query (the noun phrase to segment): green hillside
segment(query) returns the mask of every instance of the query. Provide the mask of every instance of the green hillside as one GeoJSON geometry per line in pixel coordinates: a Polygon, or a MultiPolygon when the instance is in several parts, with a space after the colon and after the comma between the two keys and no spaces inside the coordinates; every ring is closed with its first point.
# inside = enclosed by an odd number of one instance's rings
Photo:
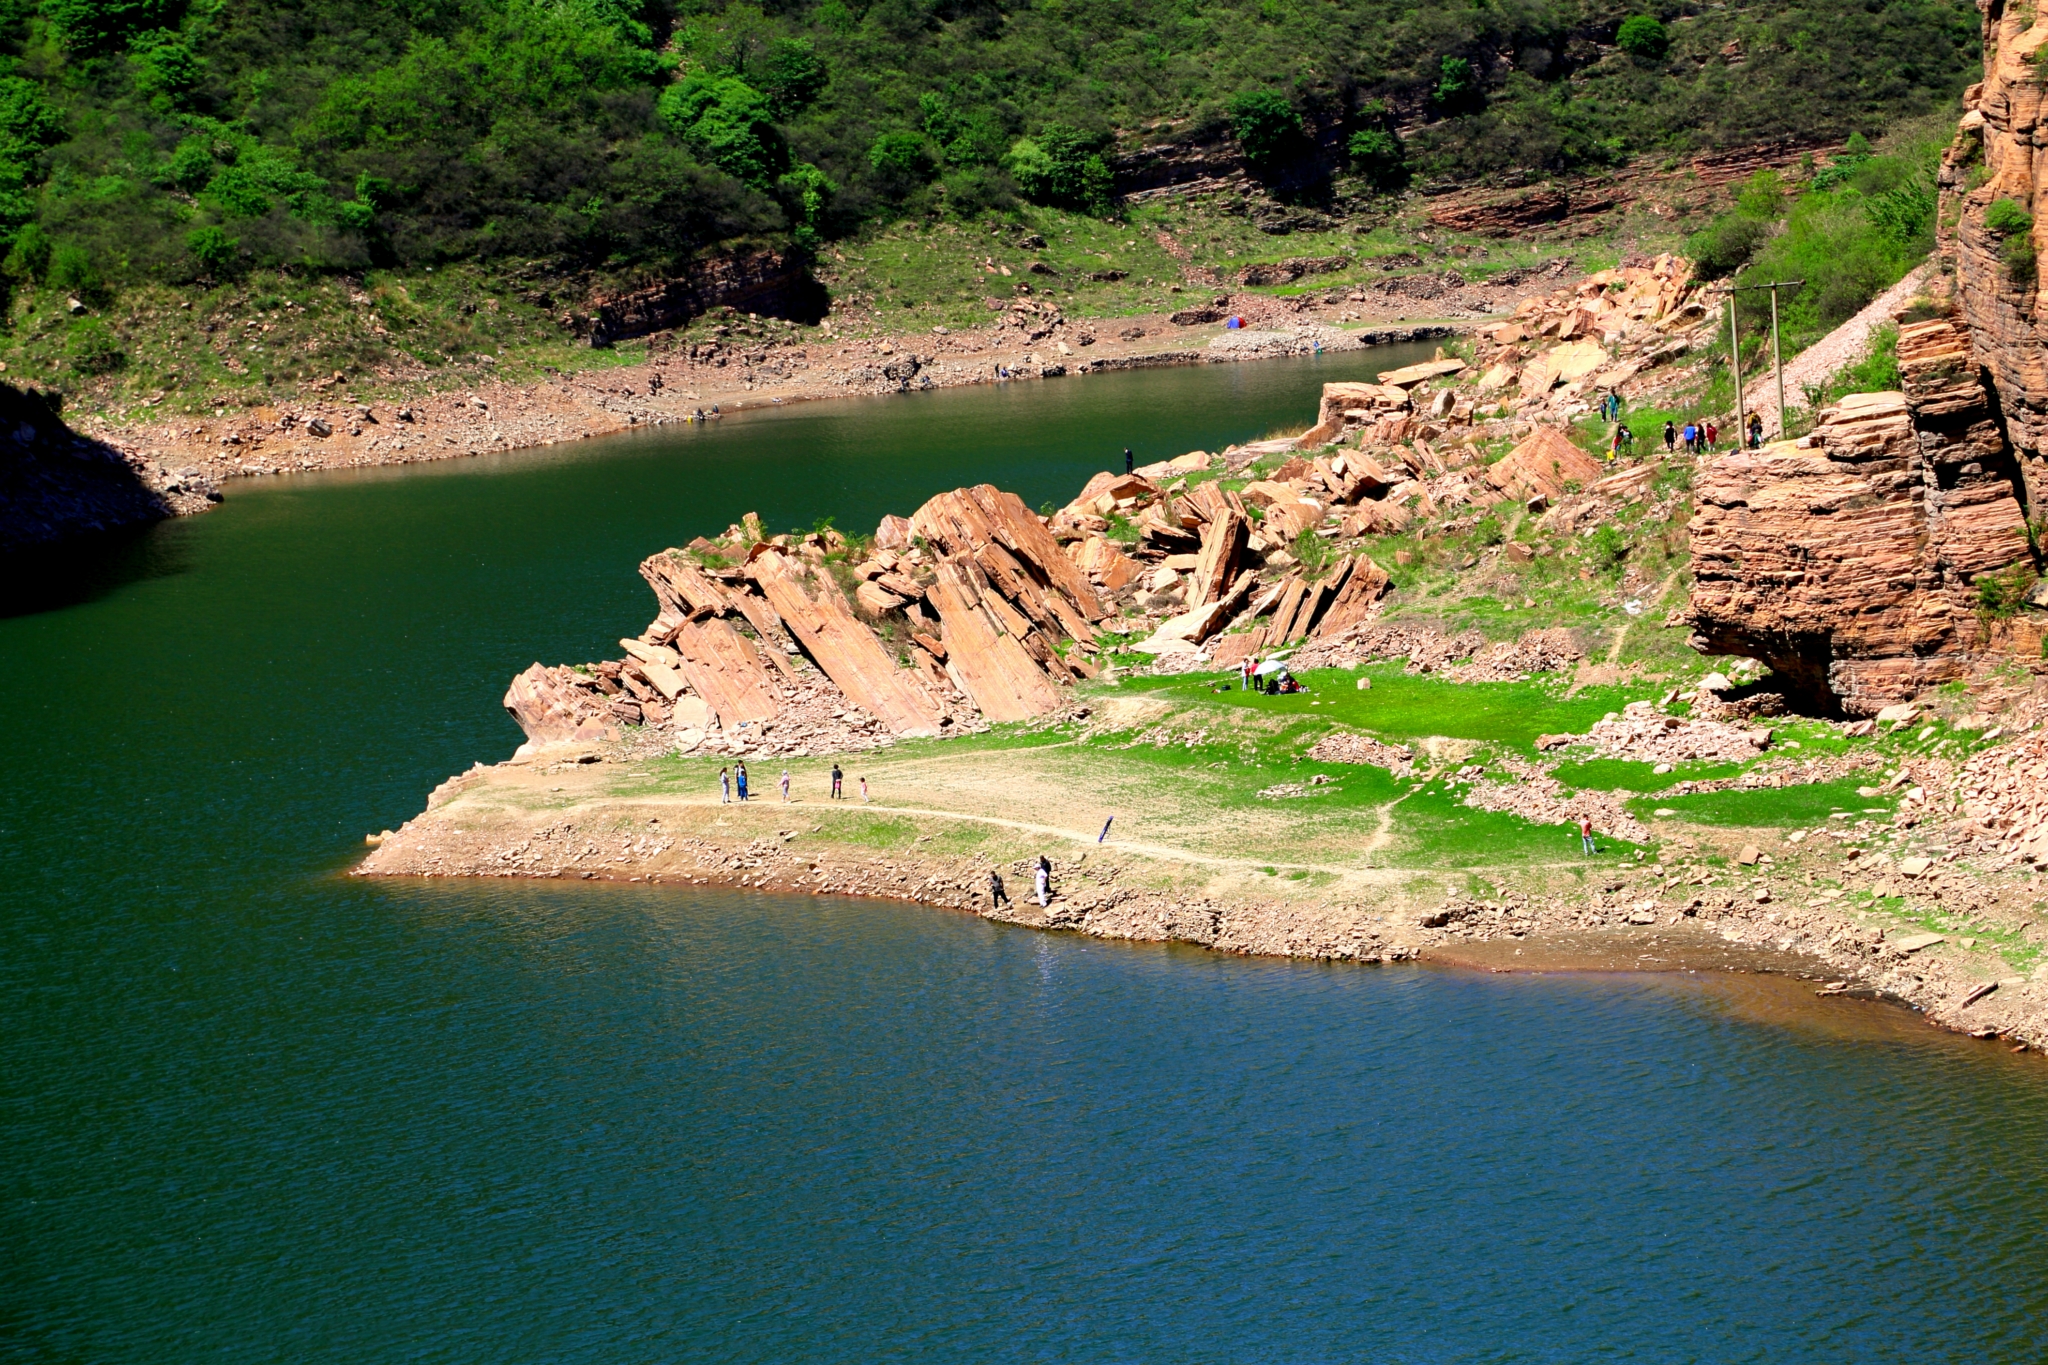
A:
{"type": "Polygon", "coordinates": [[[595,267],[667,266],[719,241],[843,236],[878,218],[1000,209],[1022,197],[1077,206],[1102,203],[1118,152],[1163,136],[1217,140],[1292,183],[1356,159],[1385,181],[1557,171],[1653,150],[1868,131],[1953,97],[1976,62],[1976,11],[1964,0],[1731,8],[1665,4],[1661,23],[1589,0],[1443,6],[1387,0],[799,0],[767,7],[624,0],[0,0],[0,143],[9,274],[87,292],[145,278],[177,283],[278,263],[319,271],[507,256],[595,267]]]}

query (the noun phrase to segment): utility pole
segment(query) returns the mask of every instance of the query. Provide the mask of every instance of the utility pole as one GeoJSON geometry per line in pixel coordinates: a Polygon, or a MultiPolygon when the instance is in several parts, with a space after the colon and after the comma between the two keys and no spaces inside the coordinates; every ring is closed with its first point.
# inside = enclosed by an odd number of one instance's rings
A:
{"type": "Polygon", "coordinates": [[[1772,339],[1772,357],[1776,390],[1776,401],[1779,432],[1779,439],[1786,439],[1785,398],[1778,318],[1778,290],[1774,286],[1770,291],[1772,339]]]}
{"type": "Polygon", "coordinates": [[[1734,386],[1737,442],[1735,448],[1740,449],[1747,441],[1745,422],[1743,384],[1741,375],[1735,292],[1731,287],[1728,295],[1731,349],[1731,370],[1734,386]]]}
{"type": "MultiPolygon", "coordinates": [[[[1784,438],[1786,431],[1785,402],[1778,313],[1778,290],[1782,288],[1800,288],[1806,283],[1802,279],[1747,286],[1733,286],[1730,291],[1731,309],[1731,321],[1733,317],[1733,294],[1742,290],[1769,290],[1771,299],[1771,347],[1776,389],[1779,437],[1784,438]]],[[[1741,418],[1740,382],[1738,375],[1738,422],[1741,418]]]]}

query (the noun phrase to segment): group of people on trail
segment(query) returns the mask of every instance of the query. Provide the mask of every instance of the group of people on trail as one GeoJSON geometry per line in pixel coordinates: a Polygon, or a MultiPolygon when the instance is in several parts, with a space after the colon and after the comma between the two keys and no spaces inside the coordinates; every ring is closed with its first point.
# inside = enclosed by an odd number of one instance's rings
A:
{"type": "MultiPolygon", "coordinates": [[[[1035,891],[1037,904],[1042,908],[1048,906],[1050,893],[1051,864],[1046,856],[1041,854],[1034,868],[1035,891]]],[[[1012,904],[999,870],[992,869],[989,874],[989,889],[992,910],[1001,906],[1012,904]]]]}
{"type": "MultiPolygon", "coordinates": [[[[731,769],[721,768],[719,775],[722,804],[735,800],[746,803],[749,799],[749,776],[744,762],[740,761],[731,769]]],[[[835,761],[830,772],[830,795],[832,799],[843,799],[843,772],[835,761]]],[[[786,766],[780,775],[779,784],[782,800],[788,803],[791,799],[791,778],[786,766]]],[[[858,779],[861,801],[866,804],[869,800],[868,780],[863,776],[858,779]]]]}
{"type": "Polygon", "coordinates": [[[1681,428],[1668,419],[1663,430],[1663,438],[1667,453],[1680,448],[1691,454],[1708,453],[1718,450],[1719,429],[1713,421],[1697,422],[1689,421],[1681,428]]]}

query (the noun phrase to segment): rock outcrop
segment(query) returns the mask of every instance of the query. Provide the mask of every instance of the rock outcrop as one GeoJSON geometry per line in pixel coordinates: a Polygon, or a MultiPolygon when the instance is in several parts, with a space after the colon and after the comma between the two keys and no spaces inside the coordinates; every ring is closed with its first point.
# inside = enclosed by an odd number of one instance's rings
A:
{"type": "Polygon", "coordinates": [[[1090,574],[1127,586],[1137,567],[1106,544],[1087,561],[1071,555],[1020,498],[987,485],[937,495],[909,518],[884,518],[870,557],[851,565],[846,540],[835,532],[768,538],[751,515],[720,538],[657,554],[640,565],[660,612],[639,636],[620,640],[624,659],[568,668],[534,665],[513,681],[504,703],[534,744],[617,739],[626,725],[669,726],[681,747],[720,746],[736,752],[802,745],[844,746],[885,736],[935,735],[963,722],[1023,720],[1058,708],[1074,679],[1093,675],[1094,623],[1108,614],[1090,574]]]}
{"type": "Polygon", "coordinates": [[[1954,300],[1969,334],[1974,361],[1986,371],[2000,403],[2004,428],[2023,474],[2027,505],[2038,510],[2048,496],[2048,295],[2048,282],[2034,261],[2048,241],[2048,168],[2040,164],[2045,88],[2038,63],[2048,40],[2048,16],[2037,21],[2035,7],[1978,0],[1983,14],[1984,81],[1964,92],[1965,113],[1942,163],[1941,248],[1953,265],[1954,300]],[[2011,199],[2033,216],[2031,226],[2012,233],[2009,219],[1995,227],[1985,221],[1991,205],[2011,199]]]}
{"type": "Polygon", "coordinates": [[[2032,565],[2017,468],[1998,427],[1994,397],[1977,377],[1967,341],[1949,321],[1932,321],[1904,327],[1898,344],[1905,392],[1851,395],[1826,411],[1812,437],[1730,454],[1705,466],[1695,486],[1698,510],[1691,525],[1694,590],[1689,611],[1697,649],[1759,658],[1822,704],[1832,702],[1851,714],[1868,714],[1961,675],[1985,639],[1978,580],[2032,565]]]}
{"type": "Polygon", "coordinates": [[[1752,656],[1850,713],[1868,714],[1968,672],[1987,648],[2040,650],[2040,619],[2000,625],[1995,616],[2026,588],[2040,566],[2028,519],[2039,520],[2048,490],[2048,305],[2037,255],[2048,242],[2048,173],[2039,162],[2045,93],[2038,67],[2048,30],[2032,8],[1982,0],[1985,80],[1965,92],[1965,114],[1941,165],[1939,266],[1898,340],[1902,393],[1853,395],[1825,413],[1812,438],[1731,456],[1707,467],[1697,485],[1699,512],[1693,523],[1695,643],[1704,649],[1752,656]]]}
{"type": "Polygon", "coordinates": [[[194,470],[173,471],[152,458],[84,437],[71,430],[59,415],[55,398],[0,382],[0,555],[12,554],[77,538],[143,526],[173,516],[201,510],[220,497],[213,483],[194,470]]]}

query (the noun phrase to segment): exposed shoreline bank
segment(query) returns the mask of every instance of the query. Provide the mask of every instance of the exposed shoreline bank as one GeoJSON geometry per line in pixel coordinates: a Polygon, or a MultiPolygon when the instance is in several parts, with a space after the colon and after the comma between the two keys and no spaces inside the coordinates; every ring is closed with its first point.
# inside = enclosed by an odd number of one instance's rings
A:
{"type": "MultiPolygon", "coordinates": [[[[616,795],[617,763],[572,763],[559,753],[474,769],[444,784],[423,814],[384,837],[351,876],[572,879],[884,898],[968,913],[997,922],[1104,938],[1187,944],[1227,953],[1369,963],[1414,962],[1492,972],[1675,971],[1770,974],[1809,981],[1818,995],[1884,1001],[1919,1012],[1929,1024],[2020,1051],[2048,1046],[2048,1003],[2037,983],[2007,976],[1993,953],[1891,940],[1866,917],[1821,898],[1793,901],[1809,871],[1799,847],[1780,842],[1757,890],[1706,904],[1696,897],[1637,898],[1571,888],[1581,864],[1457,871],[1388,865],[1264,866],[1143,839],[1096,844],[1083,832],[902,804],[777,799],[772,781],[746,805],[674,792],[616,795]],[[1044,911],[1030,897],[1032,859],[1041,851],[1053,861],[1053,897],[1044,911]],[[990,904],[990,872],[1003,876],[1011,903],[990,904]],[[1470,891],[1474,871],[1491,893],[1470,891]]],[[[1129,826],[1143,828],[1147,813],[1132,811],[1129,826]]]]}
{"type": "Polygon", "coordinates": [[[1176,325],[1166,318],[1102,319],[1102,335],[1080,350],[1056,338],[1071,322],[1021,345],[1001,327],[924,336],[906,334],[843,344],[827,334],[741,356],[743,364],[697,358],[680,348],[658,349],[642,364],[557,373],[538,383],[496,381],[444,387],[422,384],[364,402],[337,392],[218,412],[214,417],[134,423],[80,422],[77,431],[124,461],[136,480],[176,516],[205,511],[211,494],[231,480],[439,461],[564,444],[740,413],[828,400],[1170,367],[1276,359],[1448,338],[1476,324],[1465,319],[1405,319],[1340,326],[1321,315],[1334,309],[1262,309],[1273,316],[1258,318],[1243,299],[1246,328],[1231,331],[1218,324],[1176,325]],[[1109,322],[1129,323],[1136,336],[1121,339],[1110,331],[1109,322]]]}

